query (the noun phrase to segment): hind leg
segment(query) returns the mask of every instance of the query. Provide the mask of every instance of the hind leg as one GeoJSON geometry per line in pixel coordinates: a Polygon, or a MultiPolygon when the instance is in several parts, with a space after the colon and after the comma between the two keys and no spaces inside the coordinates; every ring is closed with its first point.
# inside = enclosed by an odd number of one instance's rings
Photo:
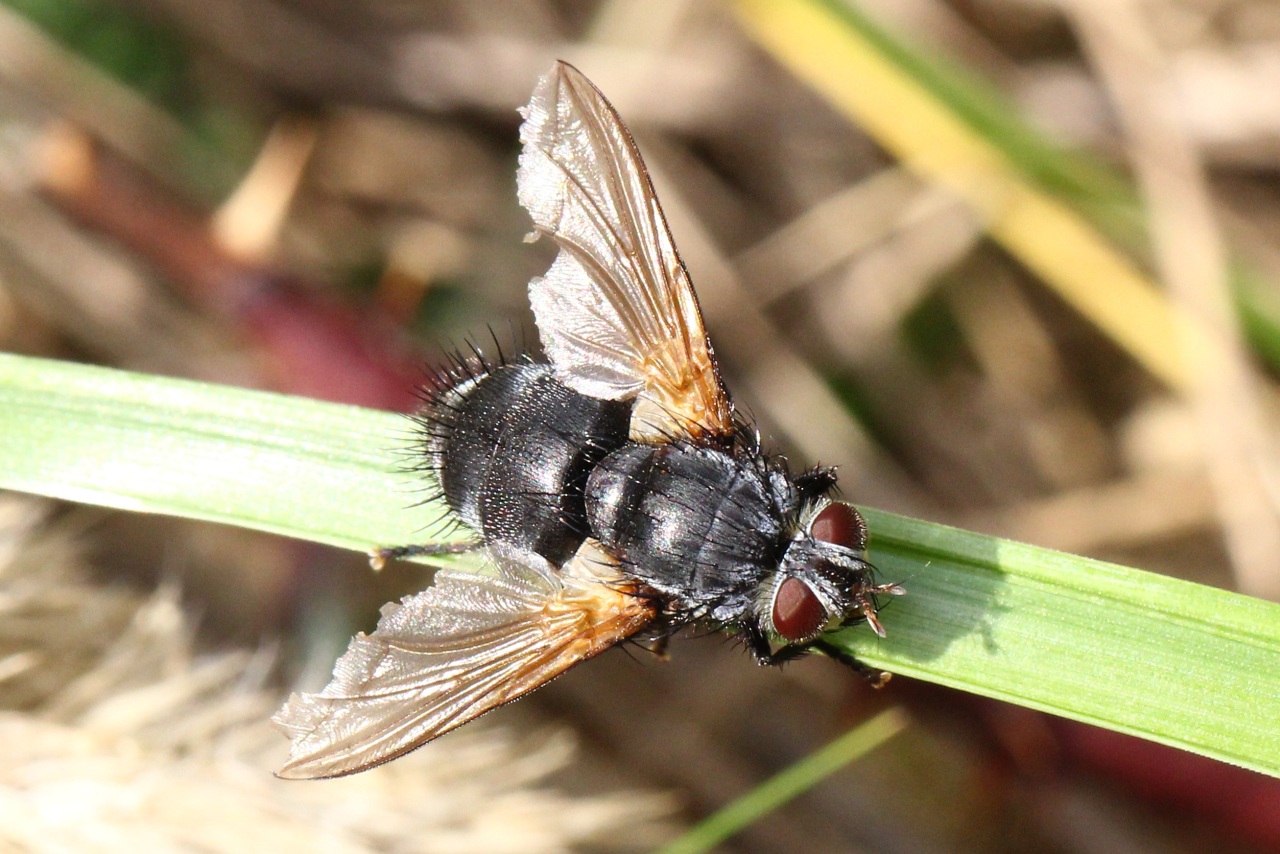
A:
{"type": "Polygon", "coordinates": [[[375,570],[381,570],[385,564],[387,560],[411,557],[425,557],[449,554],[459,554],[474,550],[480,546],[480,542],[469,541],[459,543],[412,545],[389,547],[379,547],[372,549],[368,552],[370,564],[375,570]]]}

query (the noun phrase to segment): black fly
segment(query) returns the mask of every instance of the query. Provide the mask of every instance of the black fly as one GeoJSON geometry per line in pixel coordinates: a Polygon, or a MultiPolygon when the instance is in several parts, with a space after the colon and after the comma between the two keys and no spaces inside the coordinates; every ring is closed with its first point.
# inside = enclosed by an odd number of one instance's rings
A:
{"type": "MultiPolygon", "coordinates": [[[[751,428],[736,419],[703,325],[698,303],[635,143],[611,105],[583,74],[559,62],[539,82],[523,116],[518,192],[540,236],[550,237],[561,250],[548,272],[530,283],[531,302],[549,365],[525,359],[492,365],[479,357],[461,359],[424,390],[425,406],[419,414],[422,459],[455,517],[472,530],[488,558],[487,572],[442,569],[431,589],[384,608],[376,631],[355,638],[323,692],[293,696],[274,719],[292,738],[291,756],[279,776],[314,779],[352,773],[388,761],[547,682],[573,665],[635,635],[661,637],[689,622],[734,629],[761,664],[776,664],[815,648],[859,666],[822,637],[829,630],[863,621],[880,634],[876,595],[902,593],[897,585],[877,585],[864,558],[867,531],[863,519],[851,505],[832,501],[835,471],[823,467],[792,476],[781,459],[763,454],[751,428]]],[[[378,550],[374,559],[457,550],[428,545],[378,550]]]]}

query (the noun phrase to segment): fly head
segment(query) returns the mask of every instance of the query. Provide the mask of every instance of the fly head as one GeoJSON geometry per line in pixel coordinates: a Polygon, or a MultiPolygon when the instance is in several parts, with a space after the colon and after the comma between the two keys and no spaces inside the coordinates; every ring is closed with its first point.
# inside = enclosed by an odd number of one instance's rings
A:
{"type": "Polygon", "coordinates": [[[862,516],[849,504],[819,498],[801,513],[802,526],[784,554],[777,571],[762,588],[755,604],[756,618],[766,633],[784,645],[804,645],[812,642],[825,632],[864,620],[882,637],[885,633],[877,615],[877,594],[897,595],[903,591],[896,585],[875,585],[873,566],[865,560],[867,529],[862,516]]]}

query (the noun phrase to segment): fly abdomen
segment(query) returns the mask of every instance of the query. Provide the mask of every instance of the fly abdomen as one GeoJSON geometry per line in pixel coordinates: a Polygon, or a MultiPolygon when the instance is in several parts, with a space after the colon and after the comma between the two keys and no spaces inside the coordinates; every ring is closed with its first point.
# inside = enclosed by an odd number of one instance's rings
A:
{"type": "Polygon", "coordinates": [[[778,486],[758,460],[740,457],[711,448],[681,444],[654,446],[631,443],[609,455],[589,474],[586,492],[586,513],[593,535],[622,560],[629,572],[659,590],[675,595],[688,603],[708,603],[708,615],[716,619],[718,610],[729,614],[775,565],[786,541],[786,510],[791,497],[774,495],[778,486]]]}
{"type": "Polygon", "coordinates": [[[629,403],[596,399],[577,394],[556,379],[550,365],[525,362],[448,377],[444,387],[430,391],[427,405],[419,419],[426,431],[426,453],[450,508],[488,542],[501,542],[533,551],[558,566],[571,556],[587,534],[583,494],[586,477],[600,459],[626,442],[630,412],[629,403]]]}

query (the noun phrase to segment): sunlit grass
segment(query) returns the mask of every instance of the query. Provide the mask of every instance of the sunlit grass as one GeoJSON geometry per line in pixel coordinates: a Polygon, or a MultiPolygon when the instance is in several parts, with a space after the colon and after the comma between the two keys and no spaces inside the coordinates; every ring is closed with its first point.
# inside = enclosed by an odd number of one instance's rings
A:
{"type": "MultiPolygon", "coordinates": [[[[910,595],[894,600],[883,616],[889,638],[880,640],[864,627],[846,631],[839,640],[868,664],[1158,741],[1271,774],[1280,774],[1280,605],[1132,569],[869,510],[873,559],[886,578],[904,583],[910,595]]],[[[296,398],[16,356],[0,356],[0,487],[116,507],[227,523],[364,551],[373,545],[414,541],[440,509],[414,505],[416,482],[401,472],[407,422],[399,416],[296,398]]]]}

